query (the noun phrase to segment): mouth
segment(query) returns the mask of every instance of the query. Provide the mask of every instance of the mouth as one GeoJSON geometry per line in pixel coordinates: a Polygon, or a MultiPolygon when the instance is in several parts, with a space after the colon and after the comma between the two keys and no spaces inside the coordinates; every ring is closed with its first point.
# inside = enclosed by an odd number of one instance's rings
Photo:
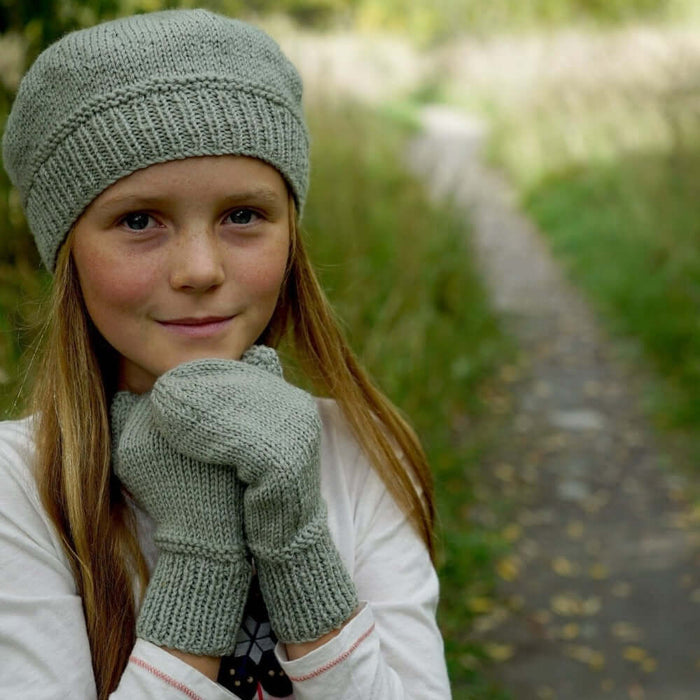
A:
{"type": "Polygon", "coordinates": [[[159,322],[168,325],[190,325],[195,326],[221,322],[229,319],[233,316],[208,316],[206,317],[188,317],[161,321],[159,322]]]}
{"type": "Polygon", "coordinates": [[[182,336],[197,338],[206,338],[216,335],[225,329],[236,316],[209,316],[205,317],[187,317],[157,322],[167,330],[182,336]]]}

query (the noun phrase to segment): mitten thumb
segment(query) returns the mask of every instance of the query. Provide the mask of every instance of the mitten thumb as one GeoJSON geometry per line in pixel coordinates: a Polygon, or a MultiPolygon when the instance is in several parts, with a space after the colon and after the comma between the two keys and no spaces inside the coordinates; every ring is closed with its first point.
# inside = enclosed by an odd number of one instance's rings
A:
{"type": "Polygon", "coordinates": [[[155,424],[160,433],[175,450],[193,459],[210,464],[225,464],[231,462],[224,448],[229,438],[226,431],[228,397],[232,391],[231,373],[236,361],[220,359],[200,359],[184,363],[170,370],[158,378],[151,391],[151,405],[155,424]]]}
{"type": "Polygon", "coordinates": [[[262,345],[254,345],[245,351],[241,358],[242,362],[259,368],[281,377],[283,376],[283,371],[277,353],[273,348],[262,345]]]}

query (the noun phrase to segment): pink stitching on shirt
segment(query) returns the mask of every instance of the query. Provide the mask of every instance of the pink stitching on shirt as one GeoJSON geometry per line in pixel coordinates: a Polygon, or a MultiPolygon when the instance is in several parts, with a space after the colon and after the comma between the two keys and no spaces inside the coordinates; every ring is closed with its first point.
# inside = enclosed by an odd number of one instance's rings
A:
{"type": "Polygon", "coordinates": [[[290,676],[290,680],[294,682],[302,682],[318,676],[340,663],[350,656],[364,640],[368,638],[375,628],[374,622],[369,629],[361,635],[349,649],[337,658],[312,672],[305,675],[296,677],[290,676]]]}
{"type": "Polygon", "coordinates": [[[189,688],[139,658],[132,655],[129,660],[130,662],[140,666],[178,690],[193,700],[205,700],[200,696],[189,688]]]}

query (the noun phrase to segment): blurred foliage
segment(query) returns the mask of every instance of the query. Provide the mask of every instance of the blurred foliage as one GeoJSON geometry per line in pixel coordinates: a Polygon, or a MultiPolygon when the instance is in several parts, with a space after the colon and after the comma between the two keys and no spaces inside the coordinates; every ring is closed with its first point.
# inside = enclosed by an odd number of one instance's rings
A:
{"type": "Polygon", "coordinates": [[[360,26],[407,32],[420,41],[433,43],[464,32],[477,33],[490,33],[561,25],[582,22],[606,25],[641,19],[663,20],[681,16],[694,9],[692,0],[487,0],[412,0],[409,4],[403,0],[359,0],[356,17],[360,26]]]}
{"type": "Polygon", "coordinates": [[[680,430],[691,456],[700,446],[700,225],[697,215],[698,183],[700,179],[700,86],[696,68],[683,62],[683,70],[667,71],[664,85],[619,88],[601,81],[585,86],[572,81],[537,91],[516,112],[495,100],[489,106],[494,125],[492,156],[506,168],[522,194],[523,204],[552,242],[553,249],[621,337],[634,340],[626,349],[636,355],[640,350],[659,378],[648,387],[648,403],[660,426],[680,430]]]}
{"type": "Polygon", "coordinates": [[[68,31],[84,26],[88,26],[103,18],[115,15],[121,4],[119,0],[0,0],[0,33],[15,32],[20,33],[24,38],[27,46],[25,64],[25,68],[42,49],[68,31]]]}
{"type": "Polygon", "coordinates": [[[403,32],[420,42],[435,42],[463,32],[482,32],[507,31],[583,21],[604,24],[618,23],[639,19],[660,20],[681,17],[695,9],[693,0],[487,0],[373,0],[0,0],[0,34],[12,31],[22,33],[28,44],[27,58],[30,62],[42,48],[66,32],[111,17],[178,7],[202,7],[233,16],[284,14],[306,26],[326,26],[339,23],[373,30],[389,30],[403,32]]]}
{"type": "Polygon", "coordinates": [[[303,24],[321,24],[330,17],[346,13],[354,7],[358,0],[132,0],[0,0],[0,33],[17,32],[22,34],[28,44],[27,65],[46,46],[68,31],[92,25],[101,20],[137,13],[176,8],[202,7],[232,16],[248,16],[272,13],[286,14],[303,24]]]}
{"type": "Polygon", "coordinates": [[[485,452],[497,437],[488,399],[495,370],[512,357],[513,349],[501,333],[476,272],[463,216],[456,214],[448,202],[430,203],[422,186],[407,174],[403,159],[412,123],[370,113],[356,105],[341,103],[334,106],[316,105],[309,115],[313,146],[312,179],[304,226],[313,259],[329,297],[342,318],[352,345],[388,396],[409,416],[424,444],[435,476],[439,518],[441,599],[439,615],[455,697],[488,700],[506,698],[485,680],[480,670],[489,663],[489,655],[470,639],[471,623],[478,613],[470,602],[494,595],[496,562],[508,548],[499,532],[476,525],[470,517],[485,452]]]}
{"type": "Polygon", "coordinates": [[[639,154],[611,163],[588,164],[553,174],[531,190],[525,200],[526,206],[549,236],[555,251],[619,330],[639,340],[655,368],[667,382],[654,398],[654,408],[659,421],[666,427],[700,428],[700,230],[700,222],[697,217],[697,183],[700,176],[700,152],[685,152],[677,155],[639,154]]]}

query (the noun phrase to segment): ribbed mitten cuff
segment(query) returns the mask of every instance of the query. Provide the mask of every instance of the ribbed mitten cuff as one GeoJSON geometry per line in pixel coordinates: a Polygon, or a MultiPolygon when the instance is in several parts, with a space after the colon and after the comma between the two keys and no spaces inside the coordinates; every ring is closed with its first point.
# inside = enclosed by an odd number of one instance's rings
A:
{"type": "Polygon", "coordinates": [[[162,551],[147,590],[136,625],[137,636],[159,645],[198,655],[215,656],[227,655],[233,652],[251,580],[251,566],[245,558],[233,562],[217,561],[204,557],[162,551]]]}
{"type": "Polygon", "coordinates": [[[326,527],[324,527],[322,536],[301,545],[298,541],[270,556],[265,556],[259,551],[255,559],[262,593],[270,616],[270,622],[279,640],[283,642],[304,642],[313,641],[342,625],[359,606],[355,586],[346,569],[326,527]]]}

